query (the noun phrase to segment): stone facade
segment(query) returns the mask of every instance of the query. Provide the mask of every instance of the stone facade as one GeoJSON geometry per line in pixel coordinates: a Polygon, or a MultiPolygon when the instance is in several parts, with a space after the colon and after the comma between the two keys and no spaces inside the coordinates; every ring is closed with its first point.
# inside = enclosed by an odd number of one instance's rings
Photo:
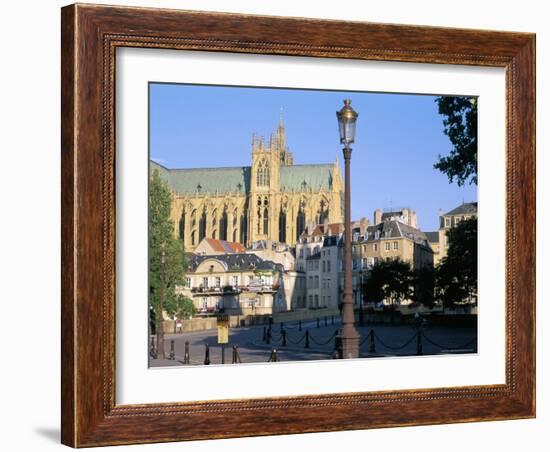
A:
{"type": "Polygon", "coordinates": [[[175,232],[184,242],[185,251],[190,252],[205,238],[209,238],[241,243],[246,246],[261,240],[269,240],[294,245],[308,223],[322,224],[326,220],[332,223],[343,221],[343,182],[338,162],[327,164],[295,165],[293,156],[286,144],[286,132],[281,119],[276,132],[272,134],[267,145],[263,137],[254,136],[252,140],[252,157],[251,166],[223,168],[179,169],[169,169],[151,161],[151,171],[157,170],[170,187],[173,195],[172,219],[175,225],[175,232]]]}
{"type": "Polygon", "coordinates": [[[447,232],[452,228],[456,226],[459,222],[473,217],[477,218],[478,212],[478,207],[477,202],[468,202],[459,206],[446,213],[440,212],[440,226],[438,231],[431,232],[427,233],[430,239],[430,244],[434,252],[434,265],[438,265],[443,258],[447,256],[448,242],[447,232]]]}

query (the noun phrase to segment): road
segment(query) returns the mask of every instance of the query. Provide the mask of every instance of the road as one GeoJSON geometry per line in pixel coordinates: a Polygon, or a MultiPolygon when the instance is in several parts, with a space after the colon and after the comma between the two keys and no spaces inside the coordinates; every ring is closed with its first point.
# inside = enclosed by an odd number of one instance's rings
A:
{"type": "MultiPolygon", "coordinates": [[[[272,326],[272,337],[269,345],[264,339],[264,326],[232,328],[229,333],[229,342],[225,347],[225,364],[232,363],[232,346],[236,345],[241,363],[268,362],[273,350],[277,350],[277,359],[282,361],[324,360],[333,358],[335,342],[334,338],[340,326],[336,321],[333,325],[329,318],[327,325],[321,320],[318,327],[316,321],[303,323],[301,331],[296,321],[284,327],[286,338],[286,347],[283,343],[283,336],[279,323],[272,326]],[[306,348],[306,330],[309,337],[309,348],[306,348]]],[[[418,346],[417,329],[409,325],[372,324],[357,328],[361,336],[360,357],[377,358],[396,356],[408,356],[417,355],[418,346]],[[374,336],[374,351],[372,347],[372,336],[374,336]]],[[[189,341],[189,365],[203,365],[205,360],[205,345],[209,345],[210,364],[221,364],[221,347],[217,342],[217,330],[207,330],[195,332],[165,335],[165,349],[166,359],[170,354],[170,342],[174,339],[175,360],[150,359],[150,367],[173,366],[184,366],[185,342],[189,341]]],[[[426,355],[453,353],[477,353],[476,326],[470,327],[427,326],[422,329],[421,343],[422,353],[426,355]]]]}

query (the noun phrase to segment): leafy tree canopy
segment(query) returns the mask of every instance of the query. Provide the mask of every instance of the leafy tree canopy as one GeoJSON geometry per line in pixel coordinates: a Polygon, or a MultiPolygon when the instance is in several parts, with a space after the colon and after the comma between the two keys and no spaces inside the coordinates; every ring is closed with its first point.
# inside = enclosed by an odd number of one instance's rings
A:
{"type": "Polygon", "coordinates": [[[176,286],[183,285],[186,266],[183,243],[174,236],[174,225],[170,218],[172,197],[168,187],[162,180],[159,173],[156,169],[151,176],[149,192],[149,303],[156,318],[159,309],[161,285],[164,281],[164,311],[169,315],[173,316],[180,310],[183,302],[176,294],[176,286]],[[161,257],[163,250],[165,258],[163,277],[161,275],[161,257]]]}
{"type": "Polygon", "coordinates": [[[387,298],[391,304],[407,299],[411,296],[412,272],[408,263],[399,259],[391,259],[389,260],[380,260],[376,262],[370,270],[364,285],[364,292],[366,301],[380,301],[387,298]]]}
{"type": "Polygon", "coordinates": [[[437,298],[442,301],[445,306],[452,306],[468,301],[474,301],[477,299],[478,267],[477,262],[478,258],[477,235],[477,218],[474,217],[463,221],[447,232],[449,245],[447,255],[442,261],[437,269],[437,298]]]}
{"type": "Polygon", "coordinates": [[[434,167],[447,175],[451,184],[455,179],[460,187],[467,182],[477,184],[477,98],[473,97],[453,96],[441,96],[436,98],[439,114],[443,116],[444,132],[448,137],[453,147],[448,156],[439,155],[438,160],[434,167]]]}

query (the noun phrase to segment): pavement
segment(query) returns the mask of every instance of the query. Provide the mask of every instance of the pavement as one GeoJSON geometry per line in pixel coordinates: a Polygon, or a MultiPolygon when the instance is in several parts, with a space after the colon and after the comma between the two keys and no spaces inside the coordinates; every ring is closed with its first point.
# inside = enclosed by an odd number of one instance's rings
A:
{"type": "MultiPolygon", "coordinates": [[[[233,346],[237,345],[238,359],[241,363],[269,362],[273,350],[277,350],[277,360],[284,361],[322,360],[334,358],[335,338],[340,326],[336,320],[333,324],[330,319],[325,323],[322,319],[317,328],[317,321],[303,322],[301,330],[296,322],[285,324],[286,345],[283,345],[283,337],[279,324],[272,325],[272,337],[269,344],[264,339],[264,326],[256,326],[231,328],[229,332],[229,343],[224,346],[225,365],[232,362],[233,346]],[[305,347],[306,330],[309,336],[309,348],[305,347]]],[[[416,356],[418,348],[417,329],[410,325],[370,324],[358,328],[361,337],[360,357],[369,358],[378,358],[396,356],[416,356]],[[371,347],[371,335],[374,335],[374,351],[371,347]]],[[[217,329],[185,333],[165,334],[165,357],[169,358],[171,341],[174,340],[175,359],[149,359],[149,367],[184,366],[185,343],[189,341],[189,365],[204,365],[206,345],[209,345],[210,364],[222,364],[222,347],[217,342],[217,329]]],[[[477,353],[477,340],[476,327],[467,327],[431,326],[422,327],[421,349],[423,355],[434,355],[454,353],[477,353]]]]}

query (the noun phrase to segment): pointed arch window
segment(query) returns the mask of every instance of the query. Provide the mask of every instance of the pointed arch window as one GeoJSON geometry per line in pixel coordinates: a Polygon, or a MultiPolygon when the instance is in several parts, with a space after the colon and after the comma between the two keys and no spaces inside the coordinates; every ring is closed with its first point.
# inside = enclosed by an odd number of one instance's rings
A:
{"type": "Polygon", "coordinates": [[[300,236],[303,232],[305,228],[305,213],[302,206],[301,206],[298,212],[296,220],[296,240],[298,240],[300,236]]]}
{"type": "Polygon", "coordinates": [[[247,240],[247,225],[248,221],[246,213],[243,213],[240,218],[240,243],[245,244],[246,244],[247,240]]]}
{"type": "Polygon", "coordinates": [[[268,234],[269,224],[269,220],[268,207],[264,208],[263,217],[263,234],[267,235],[268,234]]]}
{"type": "Polygon", "coordinates": [[[261,160],[258,166],[257,173],[257,180],[256,182],[258,187],[265,187],[269,186],[270,182],[270,169],[266,160],[261,160]]]}
{"type": "Polygon", "coordinates": [[[221,217],[219,227],[219,236],[220,240],[227,240],[228,219],[227,212],[225,209],[224,210],[221,217]]]}
{"type": "Polygon", "coordinates": [[[199,221],[199,242],[203,240],[205,238],[206,234],[206,229],[207,219],[206,210],[203,210],[202,214],[199,221]]]}
{"type": "Polygon", "coordinates": [[[279,216],[279,242],[284,243],[286,243],[286,214],[287,213],[282,210],[281,209],[279,216]]]}
{"type": "Polygon", "coordinates": [[[182,211],[182,214],[180,218],[179,225],[179,238],[180,240],[184,240],[185,234],[185,212],[182,211]]]}

